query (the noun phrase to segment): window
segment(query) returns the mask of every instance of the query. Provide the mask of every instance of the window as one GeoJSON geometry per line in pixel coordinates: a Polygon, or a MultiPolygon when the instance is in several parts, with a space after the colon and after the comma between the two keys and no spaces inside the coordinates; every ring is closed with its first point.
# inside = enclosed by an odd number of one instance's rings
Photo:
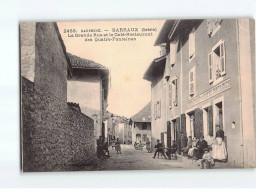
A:
{"type": "Polygon", "coordinates": [[[204,107],[203,110],[203,119],[204,135],[205,137],[212,136],[213,136],[213,115],[212,106],[206,106],[208,107],[204,107]]]}
{"type": "Polygon", "coordinates": [[[143,134],[142,137],[142,142],[146,142],[147,138],[147,134],[143,134]]]}
{"type": "Polygon", "coordinates": [[[147,128],[147,124],[148,123],[144,122],[142,124],[142,130],[148,129],[147,128]]]}
{"type": "Polygon", "coordinates": [[[172,98],[173,102],[174,107],[175,106],[179,105],[176,103],[178,103],[177,98],[178,100],[177,95],[177,79],[174,79],[172,82],[172,87],[173,91],[172,89],[173,93],[172,95],[174,96],[172,98]]]}
{"type": "Polygon", "coordinates": [[[156,119],[161,117],[161,100],[160,100],[155,103],[157,104],[154,104],[154,111],[155,121],[156,119]]]}
{"type": "Polygon", "coordinates": [[[190,70],[189,75],[189,94],[191,99],[193,96],[195,96],[195,92],[196,88],[195,83],[195,67],[194,67],[190,70]]]}
{"type": "Polygon", "coordinates": [[[221,27],[222,19],[207,19],[207,31],[208,35],[210,38],[213,37],[220,28],[221,27]]]}
{"type": "Polygon", "coordinates": [[[214,46],[211,52],[208,56],[208,67],[209,79],[209,83],[211,83],[218,80],[223,77],[226,73],[225,56],[225,49],[224,40],[223,42],[222,40],[218,42],[215,47],[214,46]]]}
{"type": "Polygon", "coordinates": [[[170,65],[174,66],[172,65],[174,65],[176,61],[176,57],[177,49],[178,41],[173,41],[175,42],[171,42],[170,45],[170,65]]]}
{"type": "Polygon", "coordinates": [[[195,54],[195,28],[193,28],[189,35],[189,61],[190,61],[194,58],[195,54]]]}

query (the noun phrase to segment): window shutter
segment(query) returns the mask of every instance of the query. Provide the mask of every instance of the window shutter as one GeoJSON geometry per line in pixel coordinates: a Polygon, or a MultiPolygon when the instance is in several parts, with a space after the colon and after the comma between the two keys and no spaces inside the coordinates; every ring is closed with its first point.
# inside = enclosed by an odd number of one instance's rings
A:
{"type": "Polygon", "coordinates": [[[172,106],[172,84],[170,81],[169,86],[169,107],[171,110],[172,106]]]}
{"type": "Polygon", "coordinates": [[[177,126],[177,141],[176,139],[177,145],[177,151],[180,156],[181,152],[181,143],[180,128],[180,120],[179,116],[176,120],[177,126]]]}
{"type": "Polygon", "coordinates": [[[164,142],[164,132],[162,132],[161,135],[161,142],[165,143],[164,142]]]}
{"type": "Polygon", "coordinates": [[[213,73],[212,58],[212,54],[211,52],[208,56],[208,69],[209,79],[209,83],[212,83],[213,81],[213,73]]]}
{"type": "Polygon", "coordinates": [[[189,59],[192,59],[193,55],[194,57],[195,51],[195,29],[193,29],[189,35],[189,59]]]}
{"type": "Polygon", "coordinates": [[[225,48],[224,41],[223,41],[220,46],[220,57],[221,63],[220,61],[221,67],[221,76],[225,75],[226,73],[225,58],[225,48]]]}
{"type": "Polygon", "coordinates": [[[159,118],[161,118],[161,99],[159,102],[159,118]]]}
{"type": "Polygon", "coordinates": [[[177,87],[178,83],[177,81],[179,80],[175,79],[175,104],[173,105],[177,106],[178,104],[178,85],[177,87]]]}
{"type": "Polygon", "coordinates": [[[190,95],[193,95],[194,93],[194,73],[192,69],[189,74],[189,91],[190,95]]]}
{"type": "Polygon", "coordinates": [[[176,58],[176,50],[177,52],[176,48],[176,44],[178,43],[174,42],[171,42],[170,45],[170,64],[173,65],[175,64],[176,58]]]}
{"type": "Polygon", "coordinates": [[[171,125],[170,121],[167,121],[167,147],[170,148],[171,146],[171,125]]]}
{"type": "Polygon", "coordinates": [[[209,136],[213,136],[213,113],[212,106],[209,106],[208,109],[208,124],[209,136]]]}
{"type": "Polygon", "coordinates": [[[181,132],[184,134],[186,134],[186,118],[185,114],[181,114],[181,132]]]}
{"type": "Polygon", "coordinates": [[[198,138],[200,138],[203,134],[203,116],[202,112],[204,112],[200,109],[198,108],[196,109],[195,110],[195,123],[194,136],[198,138]]]}

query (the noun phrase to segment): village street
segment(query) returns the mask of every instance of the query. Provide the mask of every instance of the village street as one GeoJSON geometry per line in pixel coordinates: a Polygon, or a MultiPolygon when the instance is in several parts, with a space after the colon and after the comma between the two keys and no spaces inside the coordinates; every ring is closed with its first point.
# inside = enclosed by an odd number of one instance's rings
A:
{"type": "Polygon", "coordinates": [[[147,152],[144,147],[142,151],[134,149],[133,145],[121,145],[122,150],[122,154],[118,154],[110,147],[109,146],[110,154],[110,158],[104,159],[98,164],[97,170],[163,170],[170,169],[195,168],[201,168],[198,166],[190,160],[185,160],[180,157],[176,160],[170,160],[162,159],[162,157],[157,158],[153,159],[153,153],[147,153],[147,152]]]}

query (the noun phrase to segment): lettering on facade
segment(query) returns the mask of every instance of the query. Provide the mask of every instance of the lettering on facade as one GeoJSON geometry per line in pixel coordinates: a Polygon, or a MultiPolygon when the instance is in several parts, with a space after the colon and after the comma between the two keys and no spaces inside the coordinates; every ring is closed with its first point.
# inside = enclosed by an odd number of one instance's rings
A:
{"type": "Polygon", "coordinates": [[[208,99],[222,92],[231,88],[231,85],[230,78],[226,80],[213,87],[205,92],[188,101],[188,107],[191,107],[208,99]]]}

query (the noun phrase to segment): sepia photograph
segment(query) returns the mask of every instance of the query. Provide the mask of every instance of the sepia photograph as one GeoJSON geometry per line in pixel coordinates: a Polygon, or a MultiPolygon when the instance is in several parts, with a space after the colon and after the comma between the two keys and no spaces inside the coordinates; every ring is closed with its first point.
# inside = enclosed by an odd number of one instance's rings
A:
{"type": "Polygon", "coordinates": [[[100,171],[155,170],[256,168],[256,112],[255,103],[256,99],[255,72],[255,20],[251,18],[209,18],[205,19],[130,20],[46,22],[19,22],[20,97],[20,164],[22,172],[100,171]]]}

